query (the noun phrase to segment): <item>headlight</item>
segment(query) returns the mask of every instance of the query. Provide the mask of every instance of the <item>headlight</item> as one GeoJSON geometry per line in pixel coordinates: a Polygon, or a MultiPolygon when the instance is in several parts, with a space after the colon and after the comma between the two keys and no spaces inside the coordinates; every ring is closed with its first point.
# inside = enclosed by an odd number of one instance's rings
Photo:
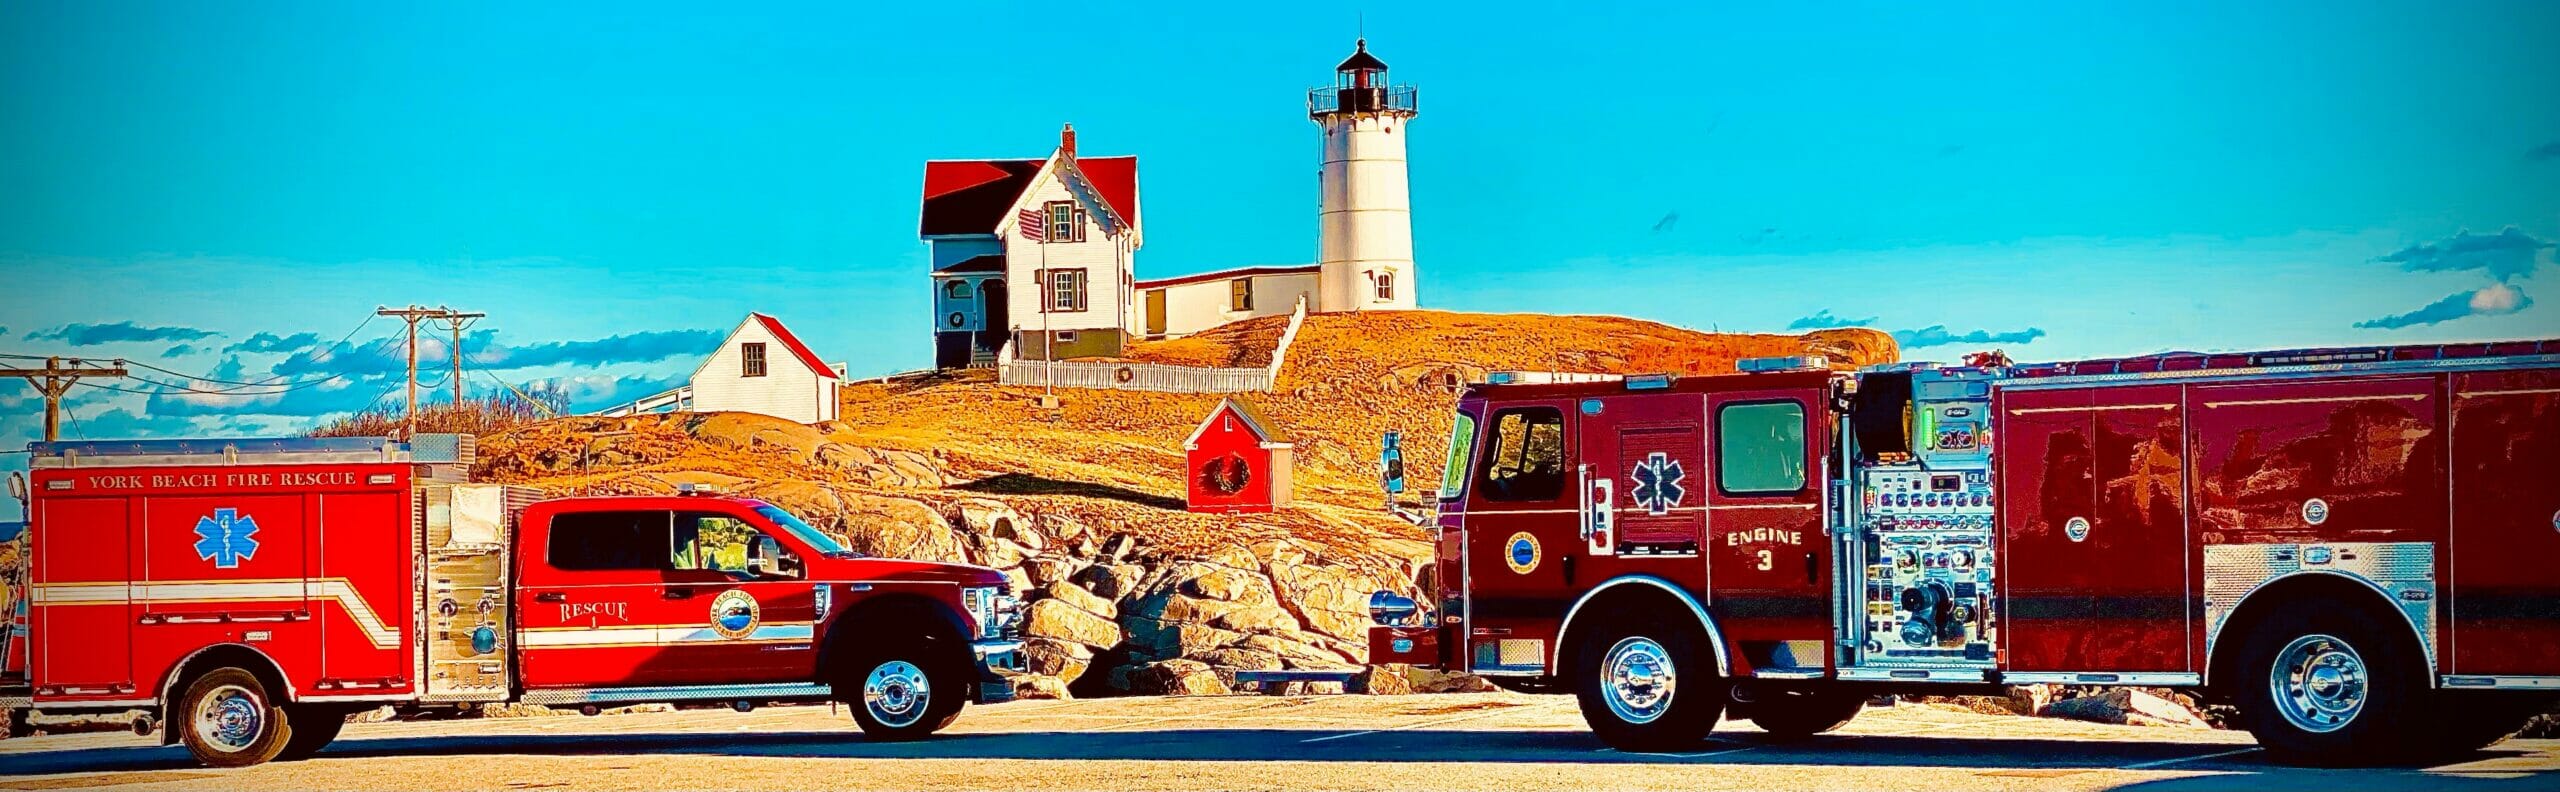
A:
{"type": "Polygon", "coordinates": [[[976,624],[978,632],[977,638],[1002,638],[1019,624],[1021,607],[1019,600],[1003,593],[999,587],[969,587],[962,590],[963,604],[976,624]]]}

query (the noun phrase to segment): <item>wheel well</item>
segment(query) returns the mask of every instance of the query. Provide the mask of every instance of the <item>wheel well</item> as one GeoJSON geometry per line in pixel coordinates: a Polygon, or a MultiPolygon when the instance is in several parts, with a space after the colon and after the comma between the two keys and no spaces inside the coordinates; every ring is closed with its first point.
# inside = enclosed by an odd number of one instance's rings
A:
{"type": "Polygon", "coordinates": [[[927,643],[927,652],[942,661],[964,666],[972,659],[961,621],[944,604],[920,595],[898,594],[869,599],[848,609],[831,623],[817,659],[823,682],[842,683],[844,675],[855,673],[847,666],[867,650],[892,641],[919,640],[927,643]]]}
{"type": "Polygon", "coordinates": [[[1713,659],[1719,675],[1730,674],[1724,640],[1711,618],[1697,602],[1669,582],[1647,576],[1630,576],[1609,581],[1594,589],[1568,610],[1554,649],[1554,671],[1556,677],[1568,677],[1577,672],[1576,665],[1581,659],[1572,651],[1584,635],[1632,614],[1672,614],[1675,622],[1686,622],[1697,628],[1706,640],[1703,644],[1715,655],[1713,659]],[[1688,619],[1675,618],[1680,614],[1688,614],[1688,619]]]}
{"type": "MultiPolygon", "coordinates": [[[[181,662],[166,680],[159,698],[160,718],[163,725],[171,721],[176,704],[176,697],[183,694],[186,687],[203,675],[222,668],[241,668],[256,677],[278,704],[291,703],[294,695],[279,666],[265,654],[253,648],[236,644],[224,644],[201,649],[181,662]]],[[[164,727],[161,731],[162,744],[174,744],[177,729],[164,727]]]]}
{"type": "MultiPolygon", "coordinates": [[[[2353,609],[2377,625],[2411,628],[2401,634],[2414,640],[2421,659],[2427,656],[2425,643],[2399,609],[2371,584],[2339,573],[2294,574],[2265,584],[2245,595],[2239,606],[2213,635],[2205,680],[2209,691],[2220,697],[2226,689],[2222,681],[2236,678],[2241,652],[2237,647],[2265,621],[2289,608],[2316,604],[2353,609]]],[[[2433,669],[2427,674],[2432,685],[2433,669]]]]}

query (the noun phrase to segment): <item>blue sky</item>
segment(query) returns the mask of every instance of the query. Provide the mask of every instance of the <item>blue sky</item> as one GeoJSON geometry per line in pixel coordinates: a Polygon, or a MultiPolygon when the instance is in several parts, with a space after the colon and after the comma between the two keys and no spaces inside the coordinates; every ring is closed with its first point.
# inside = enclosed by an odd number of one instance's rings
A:
{"type": "MultiPolygon", "coordinates": [[[[1777,331],[1851,320],[1906,333],[1920,359],[2000,345],[2022,360],[2206,349],[2560,336],[2551,243],[2560,233],[2560,3],[1856,4],[1742,9],[1659,5],[1311,4],[1278,14],[1174,4],[1080,7],[1060,22],[1051,4],[808,5],[716,13],[697,3],[558,7],[98,3],[13,4],[0,30],[0,353],[118,356],[226,380],[341,378],[280,396],[220,402],[81,389],[72,402],[89,437],[282,432],[369,402],[391,385],[368,352],[393,323],[363,325],[343,355],[317,355],[379,304],[442,303],[489,312],[484,343],[498,377],[565,382],[587,405],[662,388],[750,309],[779,314],[826,357],[867,375],[916,368],[930,359],[924,250],[913,234],[923,159],[1044,155],[1070,120],[1086,152],[1140,155],[1149,245],[1137,257],[1141,277],[1313,259],[1318,138],[1302,107],[1361,24],[1397,79],[1422,86],[1410,150],[1422,303],[1437,309],[1625,314],[1705,329],[1777,331]]],[[[35,434],[33,390],[0,383],[0,448],[35,434]]]]}

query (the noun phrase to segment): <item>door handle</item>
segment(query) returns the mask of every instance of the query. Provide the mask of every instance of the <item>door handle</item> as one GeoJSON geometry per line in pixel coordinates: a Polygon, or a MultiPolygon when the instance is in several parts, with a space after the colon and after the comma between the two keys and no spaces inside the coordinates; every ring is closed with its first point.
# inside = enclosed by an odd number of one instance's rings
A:
{"type": "Polygon", "coordinates": [[[687,587],[670,587],[664,590],[663,597],[671,600],[686,599],[694,596],[694,589],[687,587]]]}
{"type": "Polygon", "coordinates": [[[542,603],[563,603],[566,599],[565,593],[561,592],[541,592],[534,595],[534,601],[542,603]]]}
{"type": "Polygon", "coordinates": [[[1818,573],[1819,567],[1817,554],[1813,552],[1804,553],[1806,579],[1808,584],[1818,583],[1818,573]]]}

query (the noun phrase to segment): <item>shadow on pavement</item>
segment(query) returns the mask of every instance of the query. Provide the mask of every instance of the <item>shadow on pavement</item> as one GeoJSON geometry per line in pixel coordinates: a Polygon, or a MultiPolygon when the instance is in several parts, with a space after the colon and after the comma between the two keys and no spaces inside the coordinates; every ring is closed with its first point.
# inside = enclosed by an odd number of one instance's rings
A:
{"type": "MultiPolygon", "coordinates": [[[[1422,730],[1369,733],[1306,744],[1303,740],[1347,734],[1339,730],[1197,729],[1103,733],[1035,732],[956,734],[919,742],[873,743],[850,731],[789,731],[740,734],[691,732],[356,738],[339,740],[313,761],[400,756],[528,755],[561,757],[638,754],[813,758],[1030,760],[1271,761],[1457,762],[1511,764],[1571,763],[1726,766],[1796,765],[1979,768],[1987,774],[2053,777],[2179,760],[2233,750],[2231,744],[2053,739],[1952,739],[1940,736],[1824,736],[1801,742],[1759,742],[1746,735],[1702,743],[1695,754],[1634,754],[1606,751],[1589,735],[1557,732],[1422,730]]],[[[2560,773],[2542,771],[2518,780],[2434,774],[2413,770],[2316,771],[2275,766],[2254,752],[2174,763],[2174,770],[2239,774],[2141,784],[2143,789],[2178,790],[2205,787],[2336,789],[2497,789],[2550,786],[2560,773]]],[[[0,755],[0,774],[159,770],[191,766],[183,748],[138,746],[0,755]]],[[[2521,755],[2492,747],[2461,762],[2521,755]]]]}

